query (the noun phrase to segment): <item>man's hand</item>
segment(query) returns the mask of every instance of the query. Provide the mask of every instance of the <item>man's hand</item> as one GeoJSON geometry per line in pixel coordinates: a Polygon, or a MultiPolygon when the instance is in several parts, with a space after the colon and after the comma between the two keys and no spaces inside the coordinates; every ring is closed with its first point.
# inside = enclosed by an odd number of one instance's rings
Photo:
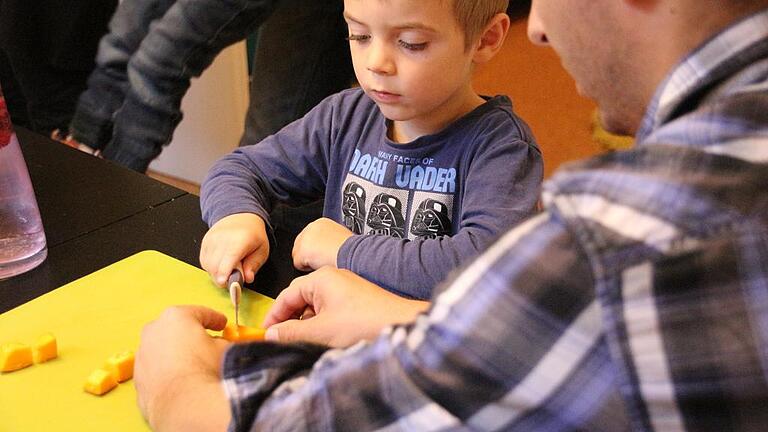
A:
{"type": "Polygon", "coordinates": [[[232,270],[242,264],[243,275],[246,282],[253,282],[255,274],[268,258],[270,249],[264,220],[260,216],[250,213],[241,213],[224,217],[213,225],[204,237],[201,245],[200,260],[202,268],[208,272],[215,283],[221,287],[225,285],[232,270]]]}
{"type": "Polygon", "coordinates": [[[222,339],[211,337],[204,329],[222,330],[226,323],[226,316],[202,306],[179,306],[166,309],[158,319],[146,325],[142,332],[140,345],[137,351],[134,371],[134,381],[138,396],[138,406],[154,431],[203,431],[226,430],[231,417],[228,404],[221,382],[221,365],[224,352],[230,344],[222,339]]]}
{"type": "Polygon", "coordinates": [[[320,218],[308,224],[296,238],[292,252],[294,267],[300,270],[309,271],[325,266],[336,267],[338,252],[345,240],[354,235],[350,230],[328,218],[320,218]]]}
{"type": "Polygon", "coordinates": [[[372,340],[388,325],[410,322],[421,312],[425,311],[429,306],[428,302],[405,299],[389,292],[346,270],[341,270],[329,267],[324,267],[308,275],[297,278],[284,290],[280,293],[265,319],[263,326],[268,328],[266,335],[267,340],[286,342],[299,341],[307,341],[334,347],[347,347],[363,339],[372,340]]]}

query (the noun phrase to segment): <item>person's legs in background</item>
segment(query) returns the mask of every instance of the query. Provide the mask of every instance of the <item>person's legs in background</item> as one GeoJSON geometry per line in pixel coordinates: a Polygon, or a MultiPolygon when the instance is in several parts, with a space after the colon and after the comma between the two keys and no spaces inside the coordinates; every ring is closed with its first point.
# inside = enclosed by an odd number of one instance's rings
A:
{"type": "Polygon", "coordinates": [[[31,127],[27,110],[27,103],[19,85],[16,80],[8,58],[4,51],[0,48],[0,81],[7,106],[12,121],[15,125],[24,127],[30,129],[31,127]]]}
{"type": "MultiPolygon", "coordinates": [[[[48,65],[45,59],[41,59],[29,52],[15,52],[10,56],[13,73],[26,103],[26,113],[28,117],[28,126],[34,131],[49,137],[54,130],[66,130],[74,112],[78,95],[86,88],[86,82],[89,72],[80,70],[70,70],[48,65]]],[[[14,118],[19,110],[14,109],[14,118]]]]}
{"type": "MultiPolygon", "coordinates": [[[[94,66],[94,58],[98,41],[106,31],[108,21],[117,6],[117,0],[82,0],[63,2],[45,2],[22,0],[3,0],[0,4],[0,45],[4,53],[6,69],[2,72],[6,87],[15,87],[19,96],[18,101],[25,100],[29,128],[47,136],[55,129],[66,129],[74,112],[78,95],[85,89],[88,75],[94,66]]],[[[12,106],[14,117],[18,117],[20,110],[12,106]]]]}
{"type": "Polygon", "coordinates": [[[345,39],[347,32],[343,14],[343,2],[339,0],[286,0],[281,2],[260,28],[253,60],[249,109],[246,116],[245,129],[240,145],[256,144],[266,137],[276,132],[289,123],[301,117],[326,97],[349,87],[354,78],[348,43],[345,39]]]}
{"type": "Polygon", "coordinates": [[[128,62],[147,34],[151,23],[162,17],[177,0],[132,0],[122,2],[109,22],[109,33],[101,39],[96,60],[96,67],[88,79],[88,87],[80,96],[74,116],[68,128],[69,132],[76,141],[95,149],[101,149],[111,140],[114,114],[123,103],[128,85],[127,70],[128,62]]]}

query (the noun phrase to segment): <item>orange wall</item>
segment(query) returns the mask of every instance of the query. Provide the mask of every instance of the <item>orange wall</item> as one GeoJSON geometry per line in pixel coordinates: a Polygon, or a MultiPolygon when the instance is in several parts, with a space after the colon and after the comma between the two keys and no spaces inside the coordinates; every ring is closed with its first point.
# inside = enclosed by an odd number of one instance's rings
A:
{"type": "Polygon", "coordinates": [[[506,94],[512,99],[514,109],[531,127],[543,153],[545,166],[545,175],[549,176],[562,163],[591,156],[601,152],[601,147],[592,141],[590,124],[594,103],[578,95],[573,80],[565,71],[551,48],[534,46],[527,40],[525,19],[519,19],[513,23],[501,52],[489,63],[481,66],[476,70],[474,83],[477,91],[485,95],[506,94]]]}

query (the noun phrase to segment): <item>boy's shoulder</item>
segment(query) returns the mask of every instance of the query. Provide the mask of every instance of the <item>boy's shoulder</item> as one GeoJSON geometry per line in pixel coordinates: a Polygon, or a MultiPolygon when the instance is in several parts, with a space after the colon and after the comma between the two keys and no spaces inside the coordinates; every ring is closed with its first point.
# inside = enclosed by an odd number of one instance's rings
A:
{"type": "Polygon", "coordinates": [[[519,116],[514,111],[512,102],[507,95],[500,94],[493,96],[481,96],[485,99],[485,103],[479,106],[475,111],[477,111],[479,116],[486,118],[489,117],[496,121],[507,121],[519,119],[519,116]]]}
{"type": "Polygon", "coordinates": [[[521,141],[527,142],[534,147],[538,147],[528,124],[514,111],[512,102],[508,96],[504,95],[496,95],[491,97],[487,96],[481,96],[487,101],[474,110],[455,122],[454,126],[458,126],[458,129],[471,130],[476,134],[485,136],[489,134],[495,135],[500,134],[508,138],[511,136],[521,141]]]}

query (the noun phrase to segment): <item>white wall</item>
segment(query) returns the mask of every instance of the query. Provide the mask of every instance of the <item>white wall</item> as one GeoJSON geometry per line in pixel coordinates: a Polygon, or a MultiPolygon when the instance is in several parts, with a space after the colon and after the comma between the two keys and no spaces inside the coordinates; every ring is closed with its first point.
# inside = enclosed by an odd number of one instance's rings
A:
{"type": "Polygon", "coordinates": [[[184,118],[175,132],[171,143],[165,147],[160,155],[150,166],[150,170],[198,184],[202,182],[210,166],[219,158],[236,148],[243,131],[244,119],[248,104],[248,86],[247,59],[245,43],[241,42],[230,47],[223,51],[199,79],[193,80],[189,91],[182,101],[182,107],[184,118]]]}

